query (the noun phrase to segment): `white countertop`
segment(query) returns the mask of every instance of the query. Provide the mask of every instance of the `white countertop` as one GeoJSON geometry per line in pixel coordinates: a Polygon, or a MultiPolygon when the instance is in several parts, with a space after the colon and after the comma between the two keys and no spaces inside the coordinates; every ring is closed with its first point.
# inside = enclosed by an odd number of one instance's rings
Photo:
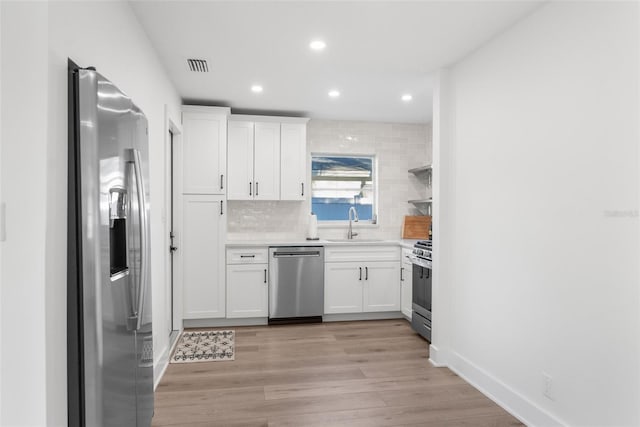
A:
{"type": "Polygon", "coordinates": [[[414,239],[400,239],[382,240],[359,239],[355,238],[351,240],[328,240],[324,239],[316,240],[286,240],[282,241],[274,240],[235,240],[226,242],[226,247],[230,248],[241,247],[255,247],[278,246],[366,246],[376,246],[397,245],[403,248],[412,248],[418,240],[414,239]]]}

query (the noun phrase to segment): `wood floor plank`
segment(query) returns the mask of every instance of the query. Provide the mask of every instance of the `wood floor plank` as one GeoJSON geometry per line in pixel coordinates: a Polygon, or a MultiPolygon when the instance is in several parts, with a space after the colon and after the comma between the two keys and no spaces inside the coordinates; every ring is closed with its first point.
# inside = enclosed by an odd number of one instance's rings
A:
{"type": "Polygon", "coordinates": [[[364,378],[362,371],[356,367],[337,368],[331,367],[316,368],[265,370],[247,375],[233,373],[210,375],[205,373],[197,375],[167,375],[166,381],[163,377],[163,389],[184,390],[199,390],[232,388],[311,382],[322,380],[364,378]]]}
{"type": "Polygon", "coordinates": [[[428,388],[438,388],[442,386],[459,384],[461,380],[457,377],[451,376],[442,376],[435,378],[425,375],[418,375],[394,378],[372,378],[349,380],[329,381],[325,381],[313,383],[307,383],[265,386],[264,391],[266,400],[289,398],[297,396],[303,397],[332,395],[369,392],[413,391],[428,388]]]}
{"type": "Polygon", "coordinates": [[[216,329],[233,329],[237,332],[235,361],[174,364],[169,366],[156,391],[154,426],[208,427],[213,426],[332,426],[367,427],[384,426],[509,427],[523,425],[448,369],[433,367],[428,360],[428,343],[412,331],[408,323],[400,319],[389,320],[277,326],[253,326],[216,329]]]}
{"type": "Polygon", "coordinates": [[[269,427],[292,427],[296,426],[315,427],[327,426],[370,427],[380,427],[410,425],[438,426],[448,421],[455,420],[472,419],[503,414],[503,410],[495,405],[487,405],[487,398],[481,399],[472,399],[455,402],[448,401],[428,402],[419,406],[406,406],[370,408],[328,412],[320,414],[307,414],[272,417],[268,417],[269,427]]]}
{"type": "Polygon", "coordinates": [[[166,387],[158,388],[155,394],[155,407],[187,406],[192,405],[209,405],[213,407],[218,407],[233,403],[237,401],[260,402],[265,400],[264,390],[264,386],[254,386],[252,387],[226,388],[221,389],[175,390],[166,387]]]}

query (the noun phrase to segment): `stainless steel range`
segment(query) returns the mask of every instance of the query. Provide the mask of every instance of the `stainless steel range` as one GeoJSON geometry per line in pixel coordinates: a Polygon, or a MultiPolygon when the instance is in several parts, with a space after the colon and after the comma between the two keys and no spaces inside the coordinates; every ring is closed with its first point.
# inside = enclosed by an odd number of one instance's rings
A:
{"type": "Polygon", "coordinates": [[[413,265],[412,312],[412,328],[419,334],[431,342],[432,323],[431,325],[432,313],[432,240],[426,240],[424,241],[419,241],[415,244],[410,258],[413,265]]]}

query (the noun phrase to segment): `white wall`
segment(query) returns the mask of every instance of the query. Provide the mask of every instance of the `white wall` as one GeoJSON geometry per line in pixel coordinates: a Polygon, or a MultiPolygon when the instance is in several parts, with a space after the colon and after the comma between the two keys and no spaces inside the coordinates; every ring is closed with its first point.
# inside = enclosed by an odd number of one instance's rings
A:
{"type": "Polygon", "coordinates": [[[28,425],[37,426],[46,425],[46,362],[49,355],[45,343],[45,245],[47,136],[47,107],[46,103],[47,83],[47,3],[18,3],[2,2],[1,41],[2,91],[2,195],[7,207],[7,239],[2,245],[2,294],[1,305],[2,345],[3,349],[1,365],[2,413],[1,425],[28,425]]]}
{"type": "Polygon", "coordinates": [[[150,43],[127,2],[64,2],[16,4],[2,2],[3,141],[12,141],[3,145],[2,189],[10,214],[10,237],[4,245],[3,260],[2,330],[3,348],[21,348],[20,352],[4,352],[2,362],[2,425],[66,425],[66,271],[67,95],[67,57],[71,58],[82,66],[93,66],[133,98],[147,116],[149,124],[151,179],[151,219],[154,349],[156,360],[167,357],[169,316],[164,299],[166,282],[164,263],[165,235],[165,104],[172,119],[179,124],[180,99],[160,64],[150,43]]]}
{"type": "Polygon", "coordinates": [[[438,301],[434,301],[434,328],[446,321],[449,334],[444,362],[485,390],[531,425],[640,426],[640,355],[638,203],[639,79],[638,3],[634,2],[556,2],[545,5],[529,17],[452,68],[441,123],[450,128],[441,143],[454,149],[438,153],[443,167],[441,187],[452,191],[453,202],[443,205],[440,214],[454,220],[438,231],[440,239],[451,242],[440,263],[445,279],[435,285],[447,288],[449,314],[438,312],[438,301]],[[543,371],[553,377],[553,401],[543,396],[543,371]]]}
{"type": "MultiPolygon", "coordinates": [[[[3,238],[1,238],[0,241],[0,384],[2,384],[3,377],[2,376],[2,355],[3,351],[2,342],[2,302],[2,279],[3,275],[2,270],[2,266],[3,238]]],[[[2,144],[3,140],[2,135],[2,102],[0,101],[0,204],[4,202],[2,195],[2,144]]],[[[0,60],[0,100],[2,99],[2,74],[1,57],[0,60]]],[[[0,422],[2,419],[2,387],[0,387],[0,422]]],[[[2,50],[2,31],[0,31],[0,53],[2,50]]],[[[0,29],[2,25],[2,7],[0,7],[0,29]]]]}
{"type": "MultiPolygon", "coordinates": [[[[407,172],[409,168],[422,166],[431,162],[431,124],[407,124],[311,119],[307,127],[307,152],[309,159],[308,183],[310,180],[310,158],[313,153],[375,155],[378,163],[378,226],[355,224],[360,238],[400,239],[403,216],[418,213],[407,201],[411,199],[420,199],[430,195],[430,189],[426,189],[426,181],[407,172]]],[[[303,202],[229,201],[228,240],[250,240],[263,239],[276,241],[286,239],[305,239],[307,231],[308,217],[311,210],[311,198],[303,202]]],[[[345,238],[347,229],[346,223],[329,228],[321,226],[318,233],[320,238],[345,238]]]]}

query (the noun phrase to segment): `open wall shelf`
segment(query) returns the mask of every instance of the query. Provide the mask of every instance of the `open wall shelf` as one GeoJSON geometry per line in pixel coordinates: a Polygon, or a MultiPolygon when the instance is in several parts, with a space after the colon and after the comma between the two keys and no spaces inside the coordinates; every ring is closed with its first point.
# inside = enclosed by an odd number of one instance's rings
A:
{"type": "Polygon", "coordinates": [[[432,198],[428,198],[430,199],[409,200],[408,203],[410,203],[414,205],[422,214],[427,215],[431,215],[432,209],[432,198]]]}
{"type": "Polygon", "coordinates": [[[432,165],[427,165],[423,166],[414,168],[408,170],[408,172],[413,174],[417,177],[420,177],[425,176],[427,181],[427,186],[431,188],[432,182],[432,165]]]}
{"type": "Polygon", "coordinates": [[[409,173],[413,173],[415,175],[423,174],[424,173],[431,172],[432,168],[432,165],[425,165],[427,166],[416,167],[418,168],[413,168],[408,170],[409,173]]]}

